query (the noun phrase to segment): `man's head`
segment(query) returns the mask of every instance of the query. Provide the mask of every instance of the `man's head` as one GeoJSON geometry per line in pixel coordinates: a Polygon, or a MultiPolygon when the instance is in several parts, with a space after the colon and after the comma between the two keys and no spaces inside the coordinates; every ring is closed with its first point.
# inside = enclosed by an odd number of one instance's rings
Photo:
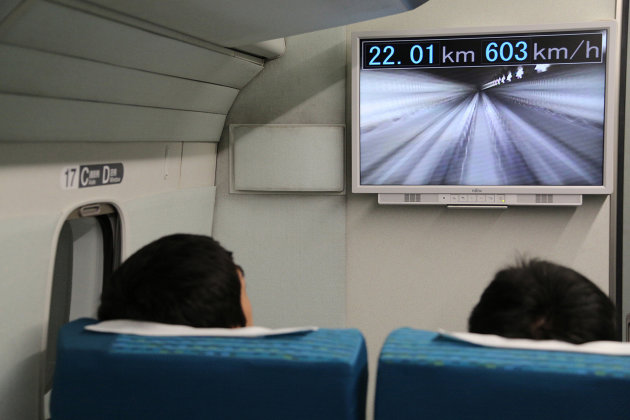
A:
{"type": "Polygon", "coordinates": [[[251,325],[251,306],[247,297],[242,271],[233,261],[231,253],[210,237],[186,234],[176,234],[161,238],[147,245],[128,258],[115,272],[104,288],[98,313],[99,320],[128,319],[187,325],[195,327],[239,327],[251,325]]]}
{"type": "Polygon", "coordinates": [[[493,334],[511,338],[553,339],[576,343],[581,343],[600,340],[617,340],[614,306],[608,297],[592,282],[574,270],[545,261],[532,260],[497,272],[493,280],[483,293],[479,302],[473,310],[469,319],[469,331],[474,333],[493,334]]]}

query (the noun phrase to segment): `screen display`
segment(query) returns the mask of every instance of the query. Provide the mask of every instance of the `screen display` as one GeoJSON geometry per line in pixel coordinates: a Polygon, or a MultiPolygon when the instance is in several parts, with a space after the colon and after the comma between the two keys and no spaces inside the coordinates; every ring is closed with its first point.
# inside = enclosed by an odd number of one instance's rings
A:
{"type": "Polygon", "coordinates": [[[429,38],[388,38],[360,39],[359,60],[360,185],[548,186],[603,186],[606,64],[606,30],[587,31],[429,38]]]}

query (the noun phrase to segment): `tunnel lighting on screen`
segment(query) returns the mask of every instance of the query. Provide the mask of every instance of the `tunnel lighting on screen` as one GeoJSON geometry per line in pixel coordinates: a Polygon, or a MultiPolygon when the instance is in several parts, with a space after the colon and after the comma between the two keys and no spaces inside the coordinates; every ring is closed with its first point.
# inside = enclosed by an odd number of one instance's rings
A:
{"type": "Polygon", "coordinates": [[[471,30],[447,33],[375,33],[353,34],[353,192],[386,193],[477,193],[606,194],[612,191],[613,150],[615,142],[617,74],[615,56],[616,33],[613,21],[588,24],[471,30]]]}

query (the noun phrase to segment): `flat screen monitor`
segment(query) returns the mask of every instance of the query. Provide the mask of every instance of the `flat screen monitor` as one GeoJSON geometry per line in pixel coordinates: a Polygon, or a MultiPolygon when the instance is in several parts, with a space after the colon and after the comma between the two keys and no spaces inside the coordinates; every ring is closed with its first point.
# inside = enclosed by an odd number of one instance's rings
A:
{"type": "Polygon", "coordinates": [[[353,193],[420,193],[567,194],[609,194],[612,190],[617,121],[618,81],[615,21],[603,21],[582,24],[540,25],[533,27],[484,28],[431,32],[360,33],[352,35],[352,135],[353,193]]]}

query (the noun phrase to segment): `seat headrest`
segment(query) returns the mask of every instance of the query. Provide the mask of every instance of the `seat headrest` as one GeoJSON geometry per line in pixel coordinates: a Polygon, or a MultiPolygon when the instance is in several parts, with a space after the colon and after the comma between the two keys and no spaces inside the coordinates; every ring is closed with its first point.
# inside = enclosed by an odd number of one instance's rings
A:
{"type": "Polygon", "coordinates": [[[85,326],[97,322],[88,318],[66,324],[59,333],[58,354],[51,399],[51,419],[75,420],[84,419],[156,420],[221,418],[238,419],[363,419],[367,381],[367,358],[364,338],[357,329],[322,329],[306,334],[256,338],[231,337],[149,336],[98,333],[85,330],[85,326]]]}

